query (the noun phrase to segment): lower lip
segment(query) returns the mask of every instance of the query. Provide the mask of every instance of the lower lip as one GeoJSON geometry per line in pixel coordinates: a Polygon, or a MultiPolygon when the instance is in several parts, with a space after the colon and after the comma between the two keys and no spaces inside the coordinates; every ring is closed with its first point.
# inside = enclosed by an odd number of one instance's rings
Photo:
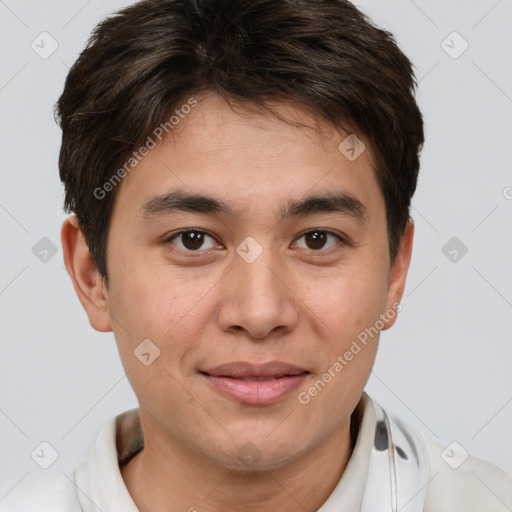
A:
{"type": "Polygon", "coordinates": [[[260,380],[244,380],[225,377],[217,377],[208,375],[204,375],[214,390],[224,395],[241,403],[257,405],[271,404],[277,401],[298,387],[308,374],[304,373],[299,375],[281,377],[276,379],[260,380]]]}

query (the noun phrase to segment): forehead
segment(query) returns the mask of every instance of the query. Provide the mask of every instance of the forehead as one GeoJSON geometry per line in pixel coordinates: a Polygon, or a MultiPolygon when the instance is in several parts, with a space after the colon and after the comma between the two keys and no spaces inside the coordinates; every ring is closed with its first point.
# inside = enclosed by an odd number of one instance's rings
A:
{"type": "Polygon", "coordinates": [[[283,204],[286,200],[329,191],[345,193],[360,204],[362,211],[367,203],[371,206],[379,192],[373,166],[372,154],[368,147],[352,162],[338,149],[348,134],[341,132],[315,114],[298,105],[288,104],[273,104],[273,108],[287,120],[300,126],[284,122],[265,111],[246,108],[238,103],[233,108],[215,94],[196,97],[197,105],[180,118],[166,138],[149,151],[133,171],[123,179],[117,192],[116,204],[121,203],[124,208],[138,208],[138,214],[148,213],[148,203],[177,189],[195,195],[223,198],[226,205],[238,205],[238,211],[251,207],[270,208],[283,215],[290,205],[283,204]],[[282,203],[274,207],[270,204],[277,199],[282,203]]]}
{"type": "Polygon", "coordinates": [[[206,93],[196,97],[197,106],[186,115],[181,117],[164,141],[161,147],[178,144],[185,150],[191,146],[196,152],[199,147],[204,151],[230,151],[235,153],[258,144],[258,153],[262,157],[271,154],[277,159],[282,155],[289,158],[289,152],[283,154],[283,151],[292,149],[297,155],[301,147],[305,148],[301,156],[307,156],[313,147],[323,151],[331,147],[333,141],[348,136],[342,130],[335,127],[322,118],[320,114],[297,102],[266,102],[275,115],[260,106],[230,99],[229,103],[217,94],[206,93]],[[265,153],[260,152],[265,148],[265,153]]]}

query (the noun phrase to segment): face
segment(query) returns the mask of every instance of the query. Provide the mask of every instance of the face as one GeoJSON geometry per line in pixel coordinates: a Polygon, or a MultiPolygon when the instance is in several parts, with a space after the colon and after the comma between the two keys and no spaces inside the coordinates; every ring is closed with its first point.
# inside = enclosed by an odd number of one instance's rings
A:
{"type": "Polygon", "coordinates": [[[123,366],[138,398],[145,434],[229,468],[243,468],[247,457],[257,459],[259,469],[277,468],[309,453],[347,425],[372,369],[377,348],[379,330],[392,326],[403,288],[410,253],[400,252],[394,267],[390,269],[384,200],[376,180],[369,147],[352,162],[337,148],[346,136],[301,109],[282,105],[277,108],[287,117],[318,128],[294,127],[263,113],[242,117],[216,96],[203,96],[163,143],[152,149],[120,184],[112,214],[107,253],[109,288],[103,288],[107,312],[101,312],[82,299],[94,328],[114,331],[123,366]]]}

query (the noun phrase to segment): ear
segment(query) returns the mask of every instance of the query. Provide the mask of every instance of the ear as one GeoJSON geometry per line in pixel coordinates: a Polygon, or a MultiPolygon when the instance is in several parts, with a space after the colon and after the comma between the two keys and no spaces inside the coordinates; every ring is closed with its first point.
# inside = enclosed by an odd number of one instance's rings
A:
{"type": "Polygon", "coordinates": [[[107,303],[107,289],[94,263],[83,234],[79,226],[78,218],[74,215],[69,217],[64,221],[61,231],[61,241],[63,249],[64,263],[73,283],[77,295],[88,316],[91,326],[96,330],[102,332],[111,332],[112,328],[107,303]]]}
{"type": "Polygon", "coordinates": [[[385,325],[382,330],[386,330],[393,326],[396,320],[398,311],[401,310],[400,302],[402,298],[405,286],[408,271],[411,259],[414,233],[414,221],[410,218],[404,232],[396,258],[390,272],[386,301],[385,311],[381,317],[385,325]],[[394,310],[394,314],[390,313],[394,310]]]}

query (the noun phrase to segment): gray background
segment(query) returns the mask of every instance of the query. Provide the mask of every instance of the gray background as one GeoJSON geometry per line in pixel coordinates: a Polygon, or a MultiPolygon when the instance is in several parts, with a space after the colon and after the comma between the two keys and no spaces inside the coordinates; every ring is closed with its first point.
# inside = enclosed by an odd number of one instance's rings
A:
{"type": "MultiPolygon", "coordinates": [[[[418,101],[425,117],[427,141],[422,156],[422,166],[412,212],[416,225],[413,257],[399,319],[394,328],[382,334],[379,354],[367,391],[394,414],[447,444],[455,440],[467,450],[512,473],[512,341],[510,333],[512,310],[512,174],[510,141],[512,114],[512,1],[381,0],[357,2],[379,25],[390,30],[416,66],[419,83],[418,101]],[[455,236],[455,246],[442,249],[455,236]],[[469,250],[462,256],[461,243],[469,250]]],[[[0,367],[0,505],[6,506],[45,472],[68,474],[88,455],[103,424],[114,415],[138,405],[120,363],[112,334],[92,330],[64,269],[60,244],[63,191],[56,168],[61,134],[53,119],[52,107],[61,92],[68,69],[82,49],[93,26],[108,13],[132,2],[90,0],[54,1],[0,0],[0,112],[1,176],[0,205],[1,245],[0,303],[2,334],[0,367]],[[30,456],[43,440],[51,444],[60,456],[48,470],[41,469],[30,456]],[[42,32],[47,31],[59,44],[55,52],[44,59],[31,47],[32,41],[49,51],[52,43],[42,32]],[[56,255],[40,253],[49,243],[41,238],[46,237],[57,247],[56,255]]]]}

